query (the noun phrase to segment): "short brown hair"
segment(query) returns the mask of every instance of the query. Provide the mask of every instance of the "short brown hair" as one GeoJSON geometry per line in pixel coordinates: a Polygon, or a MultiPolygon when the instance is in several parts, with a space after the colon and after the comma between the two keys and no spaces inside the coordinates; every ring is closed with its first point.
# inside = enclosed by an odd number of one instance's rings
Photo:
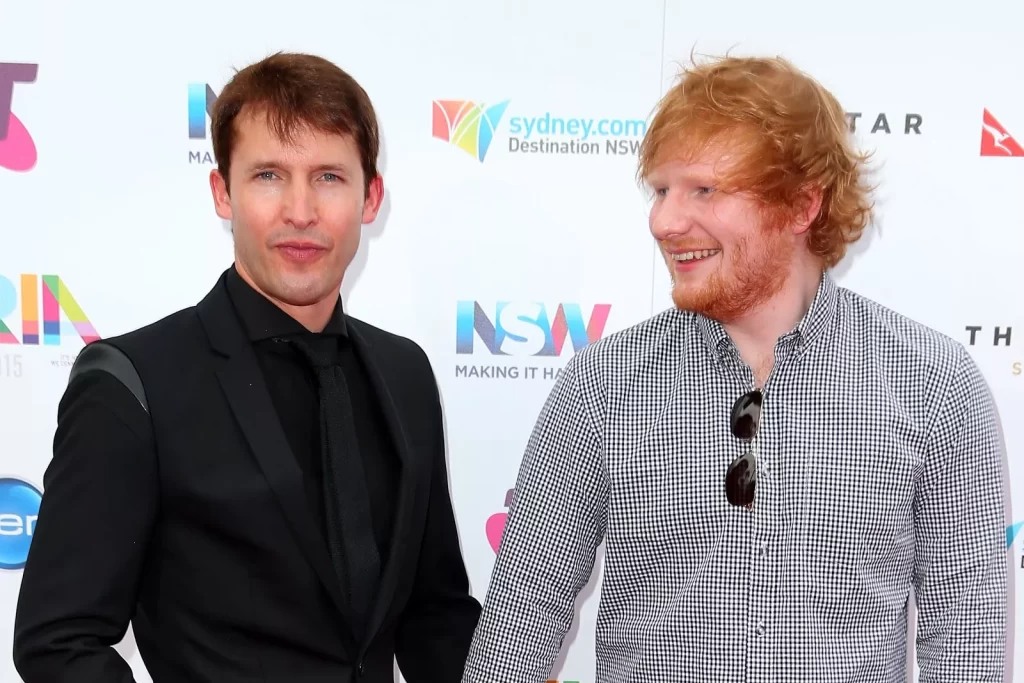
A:
{"type": "Polygon", "coordinates": [[[237,132],[234,123],[240,113],[265,113],[270,126],[281,140],[290,140],[296,129],[306,126],[322,132],[351,136],[358,147],[367,193],[371,182],[377,175],[377,161],[380,145],[378,124],[374,108],[367,94],[354,78],[331,62],[315,55],[278,52],[238,71],[224,88],[215,103],[211,119],[212,146],[219,171],[227,182],[237,132]]]}
{"type": "Polygon", "coordinates": [[[782,58],[756,58],[724,57],[684,70],[679,81],[662,99],[640,149],[639,176],[645,180],[655,166],[674,158],[692,158],[713,142],[722,142],[741,153],[722,190],[750,192],[774,215],[798,207],[805,193],[812,188],[822,192],[822,205],[809,230],[809,247],[829,269],[842,259],[849,244],[857,241],[872,218],[871,188],[866,184],[864,166],[870,155],[856,152],[844,110],[831,92],[782,58]]]}

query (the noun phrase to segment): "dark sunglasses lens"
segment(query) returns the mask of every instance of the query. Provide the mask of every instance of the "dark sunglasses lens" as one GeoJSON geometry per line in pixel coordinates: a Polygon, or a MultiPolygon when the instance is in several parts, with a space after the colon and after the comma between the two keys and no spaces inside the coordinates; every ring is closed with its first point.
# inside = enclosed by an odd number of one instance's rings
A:
{"type": "Polygon", "coordinates": [[[756,481],[756,461],[754,456],[750,451],[733,461],[727,472],[726,481],[726,493],[728,501],[733,505],[740,506],[750,505],[753,501],[756,481]]]}
{"type": "Polygon", "coordinates": [[[758,390],[754,390],[743,395],[736,401],[731,411],[730,422],[731,429],[734,436],[741,439],[752,439],[756,433],[762,402],[762,393],[758,390]]]}

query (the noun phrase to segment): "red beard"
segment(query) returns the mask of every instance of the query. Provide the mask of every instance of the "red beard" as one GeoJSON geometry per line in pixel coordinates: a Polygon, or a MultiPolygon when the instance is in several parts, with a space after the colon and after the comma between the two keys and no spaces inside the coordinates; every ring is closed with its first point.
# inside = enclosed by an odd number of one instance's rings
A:
{"type": "Polygon", "coordinates": [[[747,237],[721,253],[723,260],[701,283],[689,283],[685,274],[677,275],[672,268],[673,280],[672,299],[679,309],[697,313],[725,324],[736,321],[771,299],[781,290],[788,276],[794,253],[794,245],[784,232],[766,227],[761,233],[762,238],[747,237]],[[729,263],[723,262],[728,253],[729,263]]]}

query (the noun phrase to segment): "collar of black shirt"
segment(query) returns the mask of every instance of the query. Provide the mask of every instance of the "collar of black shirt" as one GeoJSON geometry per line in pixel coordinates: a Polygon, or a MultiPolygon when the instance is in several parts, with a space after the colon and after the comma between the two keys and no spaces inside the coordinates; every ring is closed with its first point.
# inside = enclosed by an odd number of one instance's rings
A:
{"type": "MultiPolygon", "coordinates": [[[[227,275],[227,287],[229,296],[241,320],[250,341],[256,341],[300,335],[308,335],[309,331],[300,323],[247,283],[239,274],[233,264],[227,275]]],[[[327,325],[321,334],[347,337],[348,333],[342,303],[340,297],[327,325]]]]}

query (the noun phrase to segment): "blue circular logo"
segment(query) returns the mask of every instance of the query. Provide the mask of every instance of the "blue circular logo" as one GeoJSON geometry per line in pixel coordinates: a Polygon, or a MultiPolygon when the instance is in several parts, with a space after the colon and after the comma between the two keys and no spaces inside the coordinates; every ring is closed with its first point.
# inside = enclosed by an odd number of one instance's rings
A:
{"type": "Polygon", "coordinates": [[[0,478],[0,569],[16,570],[24,567],[34,533],[42,496],[41,492],[29,483],[15,478],[0,478]]]}

